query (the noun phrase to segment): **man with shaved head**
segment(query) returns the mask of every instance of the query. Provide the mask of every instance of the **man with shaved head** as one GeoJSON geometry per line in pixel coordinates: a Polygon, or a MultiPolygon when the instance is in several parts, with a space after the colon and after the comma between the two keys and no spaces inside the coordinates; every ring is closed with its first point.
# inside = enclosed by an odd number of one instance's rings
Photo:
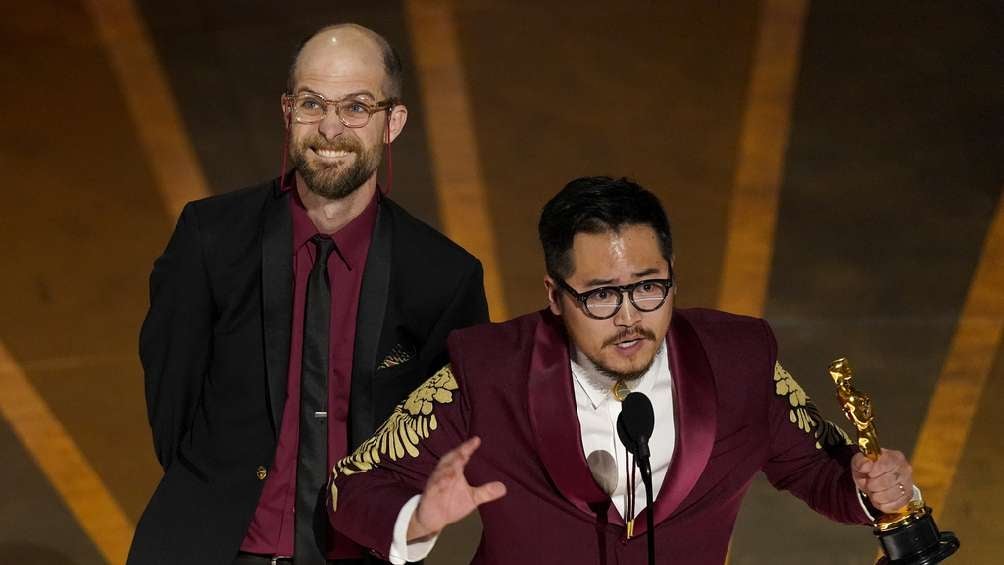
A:
{"type": "Polygon", "coordinates": [[[156,453],[165,473],[138,525],[127,562],[139,564],[365,563],[361,549],[331,529],[325,513],[325,485],[330,467],[370,436],[395,405],[445,360],[445,336],[452,330],[488,320],[481,265],[461,248],[400,208],[376,184],[384,150],[402,133],[409,112],[401,100],[402,61],[386,39],[363,26],[344,24],[323,28],[303,43],[291,67],[287,88],[281,99],[291,171],[259,185],[187,204],[163,255],[156,261],[150,281],[150,308],[139,337],[148,408],[156,453]]]}

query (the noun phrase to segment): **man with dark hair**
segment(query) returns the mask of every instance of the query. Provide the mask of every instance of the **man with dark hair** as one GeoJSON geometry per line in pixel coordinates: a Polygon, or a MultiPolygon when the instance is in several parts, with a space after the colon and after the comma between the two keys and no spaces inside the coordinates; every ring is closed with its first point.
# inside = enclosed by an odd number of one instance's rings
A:
{"type": "Polygon", "coordinates": [[[383,149],[401,133],[409,113],[401,101],[401,60],[383,37],[359,25],[345,24],[323,28],[303,44],[292,67],[288,89],[281,99],[294,171],[257,186],[187,204],[164,254],[156,261],[151,278],[151,305],[139,341],[155,450],[165,473],[137,527],[128,562],[137,565],[294,563],[301,564],[358,563],[363,550],[331,529],[325,513],[326,483],[331,466],[367,438],[405,395],[446,361],[445,338],[451,330],[488,320],[480,263],[465,251],[397,206],[376,185],[383,149]]]}
{"type": "Polygon", "coordinates": [[[594,177],[573,180],[544,207],[538,228],[547,266],[548,309],[499,324],[484,325],[454,332],[447,341],[451,361],[411,395],[369,441],[336,466],[332,486],[332,520],[337,529],[395,563],[424,558],[442,529],[478,508],[484,529],[475,563],[646,563],[646,514],[653,515],[656,551],[676,563],[721,564],[741,501],[755,474],[762,470],[775,487],[792,492],[816,510],[839,522],[868,524],[869,512],[895,511],[912,499],[912,470],[901,452],[886,450],[874,464],[856,452],[836,426],[822,418],[797,383],[778,363],[775,338],[764,320],[701,309],[675,309],[672,240],[666,215],[655,196],[629,180],[594,177]],[[617,424],[625,396],[640,392],[650,398],[656,416],[649,441],[654,501],[648,508],[643,488],[636,488],[634,460],[618,439],[617,424]]]}

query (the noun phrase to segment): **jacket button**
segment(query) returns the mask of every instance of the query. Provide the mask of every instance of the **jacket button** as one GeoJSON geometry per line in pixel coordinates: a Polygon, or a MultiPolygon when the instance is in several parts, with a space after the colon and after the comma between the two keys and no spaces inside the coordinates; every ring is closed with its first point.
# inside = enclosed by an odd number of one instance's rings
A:
{"type": "Polygon", "coordinates": [[[264,480],[266,479],[268,474],[267,469],[263,466],[259,466],[257,469],[257,478],[260,480],[264,480]]]}

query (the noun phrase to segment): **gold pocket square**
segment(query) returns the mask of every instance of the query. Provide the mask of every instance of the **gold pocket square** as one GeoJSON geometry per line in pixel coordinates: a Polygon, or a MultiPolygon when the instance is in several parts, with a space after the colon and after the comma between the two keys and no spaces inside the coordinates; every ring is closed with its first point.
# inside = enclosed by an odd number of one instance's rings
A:
{"type": "Polygon", "coordinates": [[[394,367],[410,361],[413,357],[414,353],[400,344],[398,344],[393,347],[391,351],[376,368],[379,370],[394,367]]]}

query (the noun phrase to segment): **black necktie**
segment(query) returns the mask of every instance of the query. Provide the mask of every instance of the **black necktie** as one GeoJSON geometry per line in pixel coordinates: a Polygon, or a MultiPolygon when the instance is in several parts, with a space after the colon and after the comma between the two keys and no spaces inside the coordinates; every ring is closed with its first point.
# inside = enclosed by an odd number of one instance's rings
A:
{"type": "Polygon", "coordinates": [[[327,236],[316,235],[312,239],[316,248],[316,259],[308,279],[305,308],[300,391],[299,448],[296,479],[295,536],[294,558],[297,565],[324,564],[327,533],[327,517],[323,502],[325,485],[327,480],[327,418],[321,415],[327,412],[329,353],[329,336],[331,300],[327,266],[328,259],[336,244],[327,236]]]}

